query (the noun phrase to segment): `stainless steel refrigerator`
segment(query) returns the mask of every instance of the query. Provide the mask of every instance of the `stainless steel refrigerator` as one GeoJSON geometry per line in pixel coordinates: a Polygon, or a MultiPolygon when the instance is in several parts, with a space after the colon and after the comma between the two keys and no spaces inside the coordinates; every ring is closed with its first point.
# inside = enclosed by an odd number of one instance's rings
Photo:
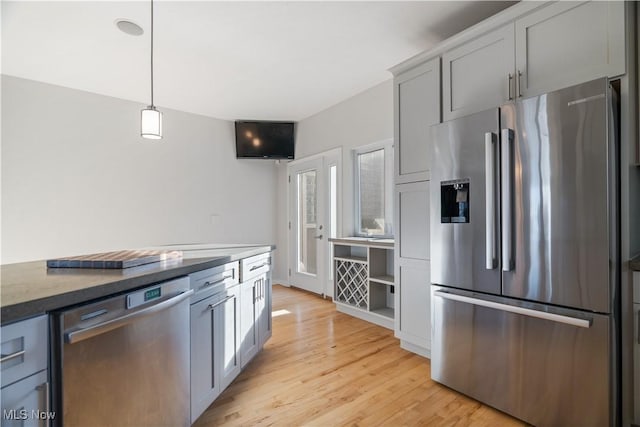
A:
{"type": "Polygon", "coordinates": [[[619,424],[619,253],[618,103],[615,88],[605,78],[523,100],[441,124],[432,127],[431,208],[432,355],[431,375],[434,380],[536,426],[602,426],[619,424]]]}

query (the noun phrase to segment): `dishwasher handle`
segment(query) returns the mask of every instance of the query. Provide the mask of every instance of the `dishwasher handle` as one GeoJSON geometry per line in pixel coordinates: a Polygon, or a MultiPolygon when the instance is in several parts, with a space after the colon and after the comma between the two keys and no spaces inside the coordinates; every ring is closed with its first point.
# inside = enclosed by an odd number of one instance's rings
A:
{"type": "Polygon", "coordinates": [[[169,308],[189,298],[194,292],[193,290],[187,290],[171,298],[159,303],[138,311],[95,325],[85,328],[66,333],[65,338],[65,343],[73,344],[81,341],[124,326],[138,319],[152,315],[169,308]]]}

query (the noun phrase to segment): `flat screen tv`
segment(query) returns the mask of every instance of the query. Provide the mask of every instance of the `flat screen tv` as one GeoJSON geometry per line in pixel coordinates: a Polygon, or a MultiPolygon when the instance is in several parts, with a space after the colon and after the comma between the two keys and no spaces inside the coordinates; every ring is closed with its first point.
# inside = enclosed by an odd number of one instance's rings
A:
{"type": "Polygon", "coordinates": [[[235,121],[236,147],[236,158],[243,158],[284,159],[294,159],[294,154],[295,143],[294,136],[294,122],[253,121],[235,121]]]}

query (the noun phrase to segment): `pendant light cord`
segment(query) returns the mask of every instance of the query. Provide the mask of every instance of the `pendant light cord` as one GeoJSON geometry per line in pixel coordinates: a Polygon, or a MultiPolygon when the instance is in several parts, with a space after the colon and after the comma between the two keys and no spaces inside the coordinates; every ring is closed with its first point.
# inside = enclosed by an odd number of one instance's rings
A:
{"type": "Polygon", "coordinates": [[[153,39],[154,29],[153,8],[153,0],[151,0],[151,35],[150,33],[151,41],[151,94],[151,107],[154,107],[153,83],[154,79],[153,74],[153,39]]]}

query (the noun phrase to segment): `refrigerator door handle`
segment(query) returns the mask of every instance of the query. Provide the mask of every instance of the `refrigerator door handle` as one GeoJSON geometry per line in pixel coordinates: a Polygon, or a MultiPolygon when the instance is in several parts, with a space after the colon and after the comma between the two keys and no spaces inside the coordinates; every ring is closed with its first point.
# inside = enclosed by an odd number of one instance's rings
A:
{"type": "Polygon", "coordinates": [[[545,312],[527,308],[485,300],[447,292],[439,290],[434,292],[435,296],[450,300],[493,309],[526,316],[555,322],[585,328],[590,328],[593,321],[592,319],[585,319],[553,313],[545,312]]]}
{"type": "Polygon", "coordinates": [[[512,157],[511,152],[514,135],[513,129],[502,129],[501,136],[501,170],[502,198],[501,202],[502,232],[502,271],[512,271],[512,203],[512,170],[511,161],[512,157]]]}
{"type": "Polygon", "coordinates": [[[486,269],[491,270],[495,269],[497,265],[496,244],[496,216],[495,183],[495,148],[497,141],[497,134],[488,131],[485,135],[485,176],[486,230],[486,269]]]}

